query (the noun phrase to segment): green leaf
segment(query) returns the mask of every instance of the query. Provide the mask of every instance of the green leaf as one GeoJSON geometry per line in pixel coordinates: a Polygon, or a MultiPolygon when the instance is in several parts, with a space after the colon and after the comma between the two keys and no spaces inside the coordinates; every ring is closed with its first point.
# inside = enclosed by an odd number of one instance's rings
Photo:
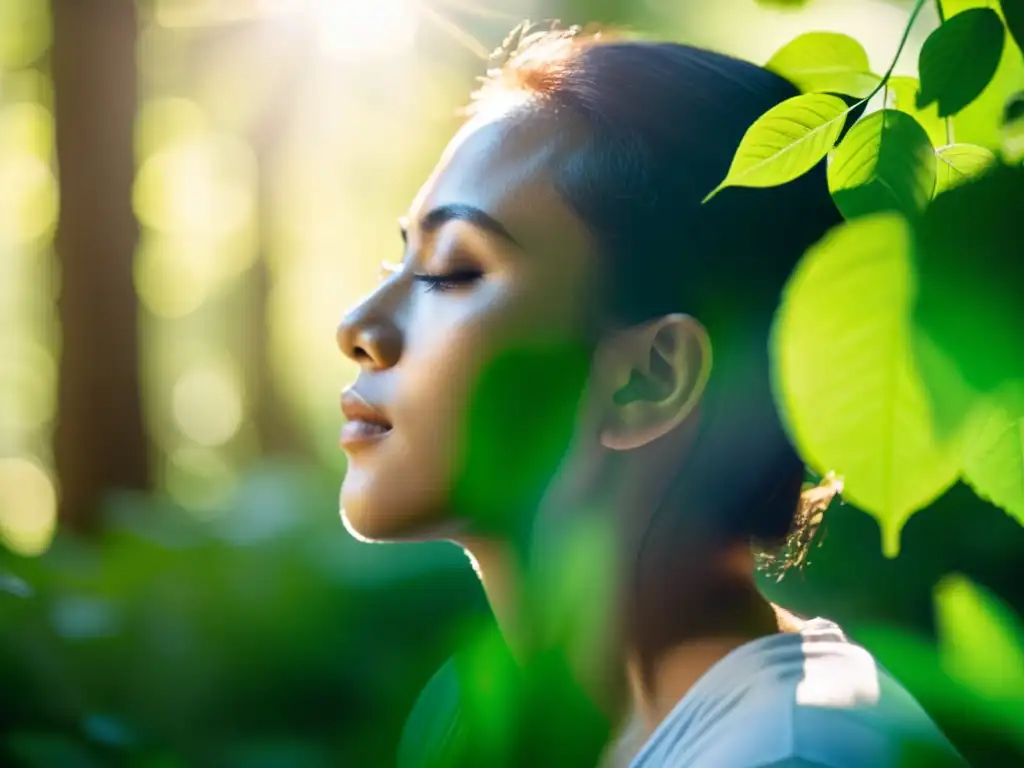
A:
{"type": "Polygon", "coordinates": [[[1001,0],[1000,4],[1003,16],[1005,20],[1007,28],[1012,38],[1022,52],[1024,52],[1024,0],[1001,0]]]}
{"type": "Polygon", "coordinates": [[[956,441],[940,441],[933,431],[927,394],[914,367],[909,342],[908,316],[915,287],[910,257],[911,233],[906,221],[894,214],[878,214],[841,225],[807,253],[786,287],[773,330],[771,347],[775,391],[792,437],[805,460],[819,473],[833,469],[845,482],[844,496],[879,520],[886,556],[898,555],[900,530],[912,514],[938,497],[956,480],[960,464],[956,441]]]}
{"type": "Polygon", "coordinates": [[[935,590],[936,623],[940,642],[940,658],[948,673],[991,701],[1016,702],[1024,704],[1024,629],[1013,613],[994,596],[963,576],[951,575],[940,581],[935,590]]]}
{"type": "Polygon", "coordinates": [[[906,76],[891,76],[886,84],[886,90],[887,98],[885,106],[904,112],[911,116],[924,127],[933,146],[942,146],[948,143],[947,138],[945,120],[938,115],[938,104],[933,104],[923,109],[917,109],[917,95],[920,88],[920,84],[917,78],[906,76]]]}
{"type": "Polygon", "coordinates": [[[960,143],[942,147],[936,150],[936,155],[938,160],[935,190],[936,195],[941,193],[982,173],[994,163],[996,159],[995,153],[986,148],[975,145],[960,143]]]}
{"type": "Polygon", "coordinates": [[[837,206],[847,219],[885,210],[895,210],[911,215],[921,211],[931,197],[936,177],[936,161],[934,151],[925,130],[910,116],[900,111],[887,109],[872,113],[855,124],[834,152],[828,170],[829,187],[837,206]]]}
{"type": "Polygon", "coordinates": [[[766,68],[788,79],[804,92],[830,92],[847,94],[858,97],[864,97],[870,94],[881,79],[871,72],[867,55],[860,43],[847,35],[833,32],[810,32],[796,38],[777,51],[766,64],[766,68]]]}
{"type": "Polygon", "coordinates": [[[981,403],[972,415],[972,423],[964,444],[963,477],[979,497],[1005,510],[1024,525],[1024,382],[1011,382],[995,394],[981,403]]]}
{"type": "Polygon", "coordinates": [[[1012,95],[1007,101],[1002,110],[1000,130],[1000,147],[1003,160],[1007,165],[1024,165],[1024,90],[1012,95]]]}
{"type": "Polygon", "coordinates": [[[722,189],[730,186],[751,187],[770,187],[780,185],[799,177],[815,166],[833,147],[841,132],[850,107],[838,96],[819,94],[803,94],[786,100],[764,113],[747,131],[741,141],[726,177],[703,201],[708,201],[722,189]]]}
{"type": "MultiPolygon", "coordinates": [[[[1017,244],[1024,242],[1024,218],[1015,202],[1024,199],[1024,167],[1010,168],[997,163],[986,173],[939,195],[915,223],[915,263],[918,285],[913,314],[915,324],[952,361],[967,386],[984,395],[994,393],[1008,382],[1024,379],[1024,346],[1020,340],[1020,329],[1024,327],[1024,273],[1017,244]]],[[[933,395],[940,400],[947,396],[938,388],[933,395]]]]}
{"type": "Polygon", "coordinates": [[[990,8],[973,8],[953,16],[931,33],[923,45],[919,57],[919,70],[921,85],[917,105],[921,108],[937,102],[940,117],[955,115],[976,99],[990,82],[999,65],[1005,40],[1004,27],[998,14],[990,8]]]}

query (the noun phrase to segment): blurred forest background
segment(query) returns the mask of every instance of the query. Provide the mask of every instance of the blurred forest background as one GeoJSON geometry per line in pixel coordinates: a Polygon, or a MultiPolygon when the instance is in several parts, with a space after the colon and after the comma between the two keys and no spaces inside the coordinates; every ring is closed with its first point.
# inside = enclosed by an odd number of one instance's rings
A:
{"type": "MultiPolygon", "coordinates": [[[[401,725],[421,687],[453,650],[461,628],[484,614],[484,600],[465,556],[449,544],[369,547],[350,539],[337,518],[337,492],[345,466],[338,448],[338,393],[354,372],[335,349],[334,328],[344,309],[376,283],[379,263],[400,251],[395,223],[458,124],[457,115],[491,51],[522,17],[619,23],[658,37],[706,45],[762,63],[787,40],[811,29],[843,31],[863,42],[875,70],[884,71],[904,29],[909,3],[883,0],[713,0],[99,0],[0,0],[0,766],[390,766],[401,725]]],[[[796,611],[836,619],[901,677],[966,753],[996,766],[1024,760],[1024,639],[1024,527],[959,485],[907,525],[899,558],[883,558],[876,521],[848,504],[830,510],[825,539],[806,569],[764,589],[796,611]],[[980,667],[966,672],[947,662],[954,644],[971,650],[980,667]]],[[[1008,45],[999,72],[983,97],[957,117],[958,138],[989,146],[1005,96],[1024,87],[1024,60],[1008,45]]],[[[928,8],[895,71],[913,73],[920,44],[939,17],[928,8]]]]}

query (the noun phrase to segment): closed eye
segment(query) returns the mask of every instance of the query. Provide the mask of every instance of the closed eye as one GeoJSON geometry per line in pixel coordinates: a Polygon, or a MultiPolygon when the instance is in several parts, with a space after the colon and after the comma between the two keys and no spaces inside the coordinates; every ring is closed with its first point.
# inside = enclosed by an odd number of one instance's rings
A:
{"type": "Polygon", "coordinates": [[[483,273],[479,270],[461,270],[438,275],[430,274],[417,274],[413,276],[417,282],[425,285],[428,291],[451,291],[470,285],[482,277],[483,273]]]}

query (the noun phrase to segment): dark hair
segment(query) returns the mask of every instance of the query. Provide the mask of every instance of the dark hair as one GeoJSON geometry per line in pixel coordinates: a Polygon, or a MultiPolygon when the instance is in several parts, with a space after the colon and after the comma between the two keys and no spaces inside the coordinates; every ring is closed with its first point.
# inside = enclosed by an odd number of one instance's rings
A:
{"type": "Polygon", "coordinates": [[[799,92],[789,81],[752,63],[682,44],[630,41],[573,29],[536,31],[522,24],[497,52],[506,60],[492,68],[473,101],[476,111],[507,95],[522,95],[529,110],[569,115],[587,127],[583,144],[555,175],[560,194],[591,231],[608,266],[605,279],[607,308],[617,321],[638,322],[670,312],[686,311],[705,324],[712,341],[715,365],[702,405],[702,428],[694,450],[647,533],[648,540],[675,541],[701,527],[703,535],[728,542],[746,538],[768,550],[780,548],[794,531],[805,468],[786,436],[772,400],[767,348],[771,322],[785,282],[803,252],[841,219],[827,189],[824,162],[794,182],[771,189],[726,189],[706,204],[701,201],[724,178],[744,133],[763,112],[799,92]],[[665,514],[682,508],[686,514],[665,514]]]}

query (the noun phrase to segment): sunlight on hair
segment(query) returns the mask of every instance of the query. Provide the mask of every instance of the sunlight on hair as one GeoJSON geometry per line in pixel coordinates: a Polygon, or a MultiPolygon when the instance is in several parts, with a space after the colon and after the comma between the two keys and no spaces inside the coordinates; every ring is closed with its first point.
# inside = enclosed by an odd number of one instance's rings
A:
{"type": "Polygon", "coordinates": [[[57,492],[49,473],[37,462],[28,458],[17,457],[0,459],[0,541],[13,552],[25,556],[40,555],[48,549],[56,528],[57,516],[57,492]]]}
{"type": "Polygon", "coordinates": [[[343,0],[307,0],[312,3],[320,49],[324,55],[332,59],[355,60],[379,53],[390,54],[400,53],[412,47],[419,21],[419,0],[374,0],[370,2],[355,2],[343,0]]]}

